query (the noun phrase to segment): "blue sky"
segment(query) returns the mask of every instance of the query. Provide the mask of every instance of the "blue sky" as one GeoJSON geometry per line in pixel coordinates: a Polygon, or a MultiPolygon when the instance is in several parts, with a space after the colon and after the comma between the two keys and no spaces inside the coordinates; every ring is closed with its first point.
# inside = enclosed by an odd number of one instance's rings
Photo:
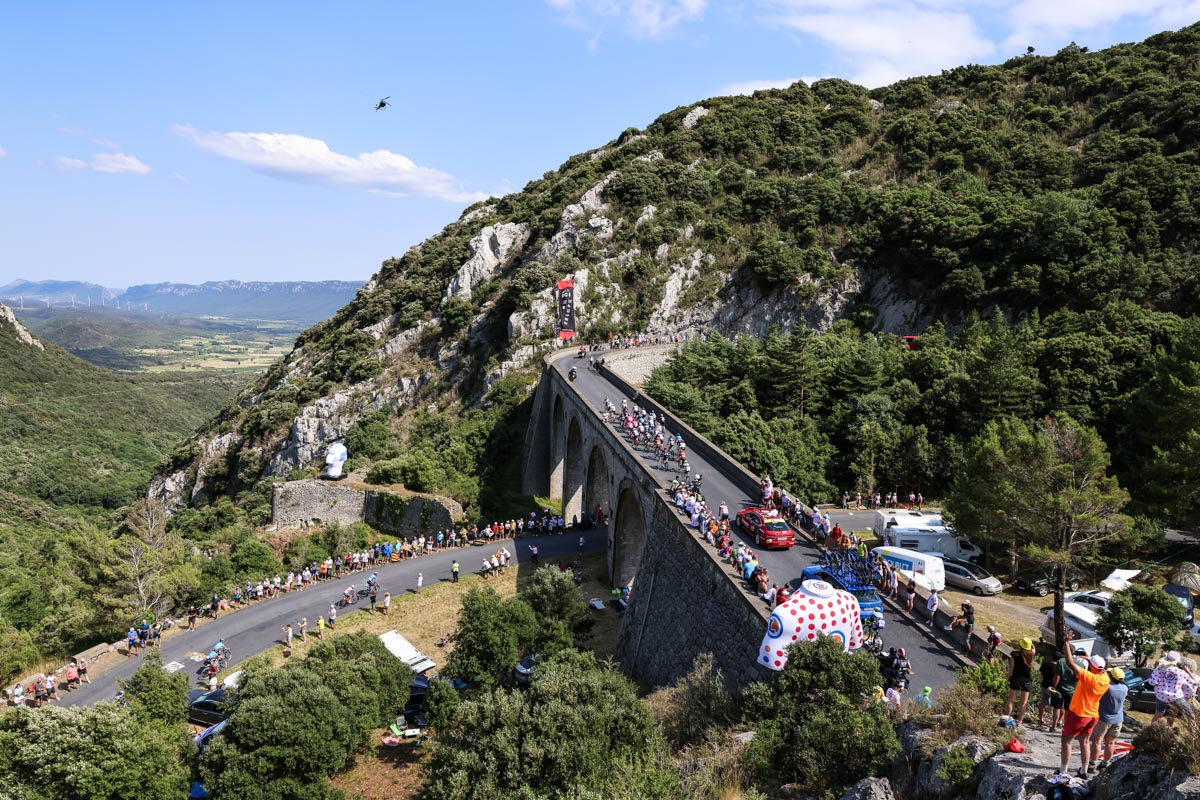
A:
{"type": "Polygon", "coordinates": [[[711,96],[835,74],[872,86],[965,63],[997,63],[1032,46],[1049,54],[1071,41],[1096,49],[1200,20],[1200,0],[513,0],[498,2],[260,2],[104,3],[92,2],[0,4],[0,285],[15,279],[86,279],[117,287],[157,281],[367,279],[381,263],[453,221],[473,198],[516,189],[578,152],[599,146],[630,126],[643,126],[667,110],[711,96]],[[376,113],[372,104],[387,94],[394,106],[376,113]]]}

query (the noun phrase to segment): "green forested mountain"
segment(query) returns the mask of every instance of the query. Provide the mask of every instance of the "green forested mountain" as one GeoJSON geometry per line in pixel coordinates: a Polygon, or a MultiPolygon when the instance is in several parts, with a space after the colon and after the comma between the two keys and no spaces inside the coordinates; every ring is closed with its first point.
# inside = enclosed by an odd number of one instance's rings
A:
{"type": "Polygon", "coordinates": [[[220,374],[120,376],[75,358],[58,347],[30,336],[5,307],[0,305],[0,434],[4,457],[0,461],[0,676],[5,678],[18,667],[36,663],[40,654],[51,654],[113,632],[114,618],[100,611],[95,595],[104,592],[95,554],[104,552],[110,536],[110,519],[116,510],[143,495],[148,477],[172,445],[214,412],[237,387],[238,378],[220,374]]]}
{"type": "MultiPolygon", "coordinates": [[[[1200,26],[1095,53],[1073,45],[1050,57],[1023,56],[995,66],[972,65],[870,91],[838,79],[707,101],[672,111],[566,163],[512,195],[474,206],[447,229],[384,265],[350,305],[299,337],[296,350],[175,455],[177,468],[155,491],[173,505],[228,493],[251,501],[264,481],[309,467],[328,438],[353,432],[365,413],[397,442],[356,462],[386,459],[387,475],[454,492],[470,507],[480,503],[478,449],[454,432],[500,376],[517,374],[552,331],[550,285],[565,274],[575,275],[583,336],[638,330],[656,332],[706,329],[763,337],[769,329],[826,331],[843,319],[837,337],[813,345],[814,353],[846,346],[884,348],[876,332],[920,333],[934,323],[962,344],[929,347],[902,367],[894,354],[863,358],[859,383],[845,377],[845,362],[821,354],[814,369],[836,369],[844,401],[812,451],[852,446],[850,405],[879,390],[894,397],[874,412],[926,430],[932,484],[953,469],[960,437],[991,415],[1061,409],[1101,427],[1124,469],[1162,486],[1181,479],[1194,428],[1195,363],[1181,323],[1198,311],[1197,235],[1200,230],[1200,26]],[[1168,384],[1150,394],[1150,379],[1168,384]]],[[[850,455],[839,455],[808,479],[814,487],[847,488],[850,455]]],[[[1172,512],[1184,514],[1192,502],[1173,490],[1172,512]]],[[[738,389],[730,402],[756,403],[755,393],[738,389]]],[[[1162,498],[1145,501],[1164,512],[1162,498]]]]}

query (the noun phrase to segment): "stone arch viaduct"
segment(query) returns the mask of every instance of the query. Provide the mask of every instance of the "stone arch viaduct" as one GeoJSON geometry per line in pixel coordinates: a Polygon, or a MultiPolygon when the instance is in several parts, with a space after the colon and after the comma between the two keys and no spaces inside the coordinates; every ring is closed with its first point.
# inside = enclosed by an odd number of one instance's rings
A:
{"type": "MultiPolygon", "coordinates": [[[[566,521],[594,518],[598,508],[603,511],[607,532],[608,571],[614,585],[632,587],[631,601],[622,622],[615,657],[627,674],[649,686],[666,684],[687,673],[699,652],[711,651],[727,676],[744,683],[764,676],[754,659],[769,617],[765,605],[744,590],[711,548],[690,529],[668,498],[669,476],[646,463],[602,416],[605,395],[618,405],[635,390],[610,370],[584,370],[585,362],[564,351],[546,357],[526,437],[522,483],[525,494],[561,499],[566,521]],[[573,383],[566,374],[571,366],[577,366],[580,377],[573,383]]],[[[755,493],[758,479],[681,422],[668,415],[668,429],[683,433],[691,450],[712,464],[724,460],[717,468],[743,492],[755,493]]],[[[643,397],[642,404],[665,414],[653,401],[643,397]]]]}

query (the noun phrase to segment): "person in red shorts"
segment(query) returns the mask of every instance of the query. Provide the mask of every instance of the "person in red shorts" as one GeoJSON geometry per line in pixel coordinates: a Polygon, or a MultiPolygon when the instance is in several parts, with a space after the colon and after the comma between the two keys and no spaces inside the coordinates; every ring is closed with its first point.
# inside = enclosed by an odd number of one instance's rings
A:
{"type": "Polygon", "coordinates": [[[1106,664],[1104,658],[1094,654],[1086,661],[1086,669],[1082,661],[1075,658],[1066,659],[1067,663],[1075,673],[1077,684],[1064,720],[1062,731],[1059,776],[1066,776],[1072,752],[1072,739],[1079,739],[1081,759],[1080,777],[1087,781],[1089,765],[1092,759],[1093,747],[1090,736],[1098,721],[1100,701],[1108,689],[1110,679],[1105,670],[1106,664]]]}

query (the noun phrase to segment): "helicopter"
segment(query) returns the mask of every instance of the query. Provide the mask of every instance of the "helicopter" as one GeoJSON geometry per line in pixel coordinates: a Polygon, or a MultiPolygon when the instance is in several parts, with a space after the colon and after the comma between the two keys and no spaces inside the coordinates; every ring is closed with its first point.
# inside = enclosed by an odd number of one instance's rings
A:
{"type": "Polygon", "coordinates": [[[376,112],[382,109],[391,105],[388,101],[391,96],[387,96],[378,101],[377,105],[375,107],[376,112]]]}

